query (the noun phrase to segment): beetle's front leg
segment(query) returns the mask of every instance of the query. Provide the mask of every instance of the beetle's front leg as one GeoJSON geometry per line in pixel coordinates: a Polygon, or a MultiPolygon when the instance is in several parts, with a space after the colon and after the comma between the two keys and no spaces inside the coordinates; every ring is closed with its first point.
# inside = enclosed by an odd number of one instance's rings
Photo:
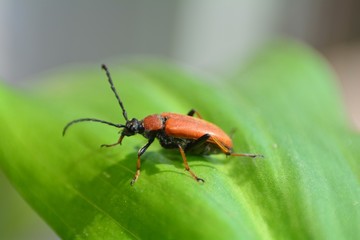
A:
{"type": "Polygon", "coordinates": [[[121,145],[122,141],[124,137],[124,135],[121,135],[116,143],[112,144],[102,144],[101,147],[111,147],[115,146],[119,144],[121,145]]]}
{"type": "Polygon", "coordinates": [[[140,158],[141,156],[153,142],[155,138],[153,137],[151,138],[150,138],[148,142],[141,148],[139,149],[138,154],[137,165],[137,169],[135,174],[130,184],[133,185],[134,185],[134,184],[137,180],[138,179],[140,174],[141,162],[140,158]]]}

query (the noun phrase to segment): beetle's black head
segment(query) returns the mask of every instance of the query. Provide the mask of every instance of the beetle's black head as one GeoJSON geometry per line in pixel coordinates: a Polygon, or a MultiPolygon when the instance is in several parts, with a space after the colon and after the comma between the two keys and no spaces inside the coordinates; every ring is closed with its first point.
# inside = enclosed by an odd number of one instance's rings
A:
{"type": "Polygon", "coordinates": [[[144,131],[144,128],[143,121],[140,121],[134,118],[132,119],[127,121],[121,134],[123,136],[131,136],[140,133],[141,135],[144,131]]]}

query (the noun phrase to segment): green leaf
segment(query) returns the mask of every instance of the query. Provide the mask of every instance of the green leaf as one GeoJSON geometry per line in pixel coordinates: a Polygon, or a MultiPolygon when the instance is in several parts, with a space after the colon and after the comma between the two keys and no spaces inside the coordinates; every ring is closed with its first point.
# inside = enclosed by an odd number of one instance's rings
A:
{"type": "Polygon", "coordinates": [[[204,156],[187,156],[191,169],[206,181],[205,185],[195,182],[183,168],[180,153],[163,149],[155,142],[143,156],[141,176],[135,186],[129,186],[136,167],[137,151],[147,140],[140,136],[125,138],[121,147],[99,148],[100,144],[117,142],[117,129],[97,123],[84,123],[72,126],[64,138],[60,133],[67,122],[76,118],[93,117],[120,123],[124,122],[120,109],[102,71],[93,67],[51,74],[30,89],[18,91],[0,85],[0,128],[2,139],[0,146],[0,166],[15,187],[36,211],[44,218],[60,237],[67,239],[149,239],[232,239],[301,238],[352,239],[359,238],[360,214],[360,166],[360,138],[348,125],[332,72],[322,58],[302,45],[282,42],[263,50],[245,69],[240,71],[227,81],[217,84],[208,84],[197,76],[164,63],[130,64],[120,67],[110,66],[113,79],[130,117],[141,119],[150,114],[171,111],[185,114],[192,108],[197,109],[203,117],[230,132],[235,128],[234,143],[236,152],[264,153],[265,158],[251,159],[218,155],[204,156]]]}

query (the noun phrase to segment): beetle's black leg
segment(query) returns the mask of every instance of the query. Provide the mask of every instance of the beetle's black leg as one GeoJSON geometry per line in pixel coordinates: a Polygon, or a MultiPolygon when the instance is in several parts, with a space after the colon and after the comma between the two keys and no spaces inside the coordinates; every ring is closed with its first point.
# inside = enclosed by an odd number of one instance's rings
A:
{"type": "Polygon", "coordinates": [[[189,172],[196,181],[201,182],[206,182],[203,179],[196,176],[195,173],[192,172],[187,162],[185,153],[183,149],[180,145],[178,145],[179,149],[180,152],[183,159],[184,165],[185,165],[185,169],[189,172]]]}
{"type": "Polygon", "coordinates": [[[141,148],[139,149],[138,154],[137,165],[137,169],[135,174],[130,184],[133,185],[137,180],[140,174],[141,162],[140,157],[147,149],[153,142],[155,138],[150,138],[148,142],[141,148]]]}
{"type": "Polygon", "coordinates": [[[190,151],[199,147],[203,144],[209,139],[211,135],[209,134],[204,134],[204,135],[194,141],[194,142],[187,144],[185,148],[184,149],[185,153],[186,152],[190,151]]]}
{"type": "Polygon", "coordinates": [[[197,117],[201,119],[202,119],[201,114],[200,116],[199,112],[195,111],[197,110],[191,109],[188,113],[187,115],[190,116],[194,116],[195,113],[197,117]]]}

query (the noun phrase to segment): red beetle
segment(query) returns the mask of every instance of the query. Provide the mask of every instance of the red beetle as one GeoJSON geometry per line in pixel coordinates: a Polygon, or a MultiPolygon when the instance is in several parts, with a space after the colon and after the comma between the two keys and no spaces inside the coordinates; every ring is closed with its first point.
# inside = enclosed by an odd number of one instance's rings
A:
{"type": "Polygon", "coordinates": [[[198,112],[194,110],[190,110],[188,114],[184,115],[175,113],[165,113],[149,115],[142,120],[134,118],[129,120],[125,109],[115,88],[109,72],[106,66],[102,64],[102,69],[105,70],[110,86],[122,110],[123,115],[126,121],[125,125],[121,124],[117,124],[102,120],[93,118],[84,118],[73,120],[66,125],[63,130],[63,135],[65,135],[66,131],[72,124],[80,122],[89,121],[104,123],[119,128],[123,128],[120,136],[117,142],[113,144],[104,144],[100,147],[111,147],[122,143],[123,137],[138,134],[142,135],[149,140],[138,152],[137,165],[137,170],[131,182],[131,186],[136,182],[140,174],[140,169],[141,163],[140,158],[157,137],[162,147],[169,149],[178,148],[180,152],[186,169],[196,181],[205,182],[202,178],[197,177],[196,174],[191,171],[186,159],[185,152],[204,155],[222,153],[232,156],[259,157],[263,156],[258,154],[236,153],[231,152],[233,144],[231,139],[222,129],[215,125],[202,119],[198,112]],[[198,118],[194,117],[195,113],[198,118]]]}

